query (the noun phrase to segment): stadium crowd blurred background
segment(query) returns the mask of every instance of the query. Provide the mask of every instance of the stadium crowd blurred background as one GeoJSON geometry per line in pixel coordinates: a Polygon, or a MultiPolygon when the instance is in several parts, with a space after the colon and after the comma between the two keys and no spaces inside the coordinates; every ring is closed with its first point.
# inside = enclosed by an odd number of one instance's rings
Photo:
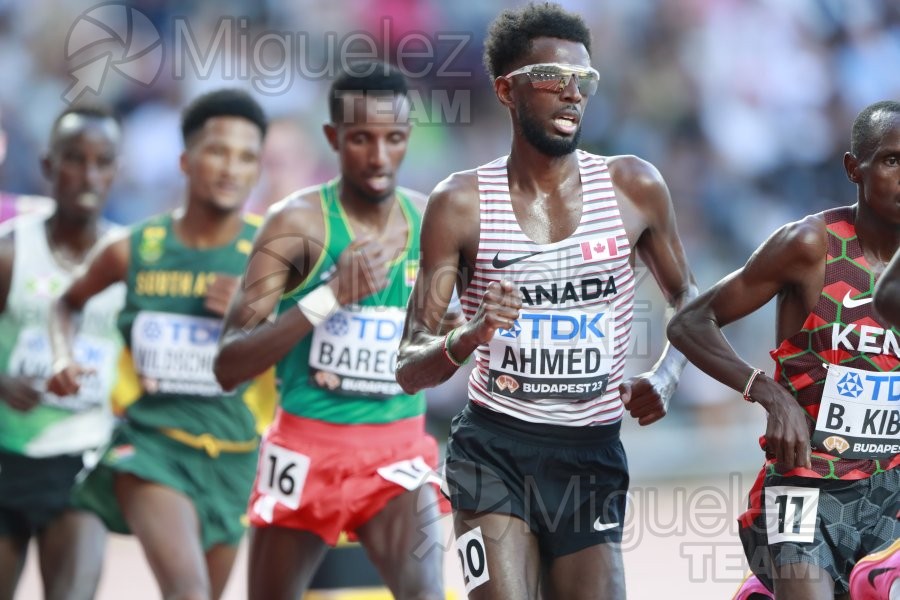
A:
{"type": "MultiPolygon", "coordinates": [[[[583,15],[593,32],[593,62],[601,74],[600,91],[589,101],[581,146],[601,154],[635,153],[657,165],[669,184],[689,258],[700,285],[706,287],[741,264],[755,246],[780,224],[818,210],[852,202],[853,190],[840,167],[853,117],[867,103],[900,95],[900,3],[880,0],[563,0],[560,4],[583,15]]],[[[124,119],[124,158],[106,216],[127,224],[180,204],[184,187],[177,160],[181,145],[178,123],[180,108],[198,93],[229,84],[253,90],[274,122],[266,143],[264,175],[247,209],[258,212],[291,191],[336,175],[336,163],[320,131],[326,116],[328,76],[339,65],[341,44],[362,33],[377,46],[378,55],[396,60],[399,51],[422,104],[400,182],[426,192],[449,173],[478,165],[508,151],[509,125],[481,65],[482,42],[488,22],[509,3],[490,0],[443,2],[436,0],[218,0],[136,0],[125,4],[147,17],[154,27],[141,29],[136,21],[123,23],[122,41],[108,40],[93,51],[109,51],[120,71],[109,69],[98,96],[118,109],[124,119]],[[131,52],[114,46],[149,47],[158,34],[164,52],[131,52]]],[[[0,190],[23,193],[45,192],[38,164],[52,119],[61,109],[80,56],[68,32],[92,13],[93,1],[5,0],[0,1],[0,120],[7,137],[7,156],[0,175],[0,190]]],[[[761,432],[762,412],[739,406],[738,396],[691,369],[685,374],[666,427],[753,430],[736,437],[750,439],[761,432]]],[[[753,363],[772,370],[766,350],[775,344],[771,307],[728,331],[730,339],[753,363]]],[[[663,340],[663,329],[649,325],[665,308],[661,298],[646,295],[636,317],[633,372],[647,368],[663,340]]],[[[448,418],[463,401],[460,381],[431,396],[438,421],[448,418]]],[[[760,456],[741,452],[746,465],[757,464],[760,456]]],[[[349,50],[365,49],[366,42],[359,40],[349,50]]],[[[88,89],[81,100],[98,98],[88,89]]]]}
{"type": "MultiPolygon", "coordinates": [[[[135,0],[124,4],[131,21],[103,22],[113,12],[94,12],[98,3],[79,0],[0,0],[0,123],[7,139],[0,189],[16,193],[47,193],[38,166],[52,120],[65,106],[63,97],[78,85],[71,74],[90,54],[110,53],[99,95],[87,90],[80,98],[114,104],[124,121],[123,160],[106,214],[126,225],[181,203],[184,183],[178,167],[180,109],[195,95],[227,84],[252,90],[273,121],[266,143],[263,176],[247,208],[258,213],[291,191],[335,176],[338,165],[320,130],[327,117],[328,77],[340,63],[340,46],[357,37],[349,49],[359,53],[371,39],[380,58],[403,56],[419,102],[410,149],[399,177],[401,184],[427,192],[452,171],[474,167],[509,151],[509,122],[481,65],[482,43],[488,23],[509,3],[492,0],[135,0]],[[98,23],[108,29],[94,30],[101,44],[69,36],[80,23],[82,34],[98,23]]],[[[588,102],[581,147],[600,154],[634,153],[656,164],[669,184],[692,269],[703,288],[739,266],[756,246],[779,225],[807,214],[854,201],[854,191],[840,165],[856,112],[873,101],[900,97],[900,1],[880,0],[560,0],[562,5],[583,15],[593,32],[593,62],[601,75],[600,91],[588,102]]],[[[661,481],[694,481],[694,490],[724,489],[728,498],[728,521],[732,523],[761,459],[755,438],[764,430],[764,411],[741,401],[739,396],[689,367],[665,421],[643,430],[626,419],[625,441],[636,491],[659,490],[671,505],[679,492],[661,481]],[[737,493],[726,489],[728,472],[742,475],[737,493]]],[[[685,552],[672,545],[682,539],[661,536],[655,546],[644,541],[638,554],[626,554],[630,589],[647,598],[647,586],[711,580],[716,576],[689,576],[685,552]],[[667,566],[673,572],[663,577],[654,565],[667,566]]],[[[632,372],[648,369],[664,340],[660,323],[665,304],[649,284],[636,307],[632,372]]],[[[774,306],[725,331],[745,358],[772,373],[768,349],[774,347],[774,306]]],[[[463,375],[429,396],[433,432],[444,439],[448,421],[465,400],[463,375]]],[[[722,597],[742,570],[739,564],[708,597],[722,597]]],[[[728,544],[729,556],[742,557],[735,536],[724,533],[713,541],[728,544]]],[[[241,591],[242,566],[232,589],[241,591]]]]}

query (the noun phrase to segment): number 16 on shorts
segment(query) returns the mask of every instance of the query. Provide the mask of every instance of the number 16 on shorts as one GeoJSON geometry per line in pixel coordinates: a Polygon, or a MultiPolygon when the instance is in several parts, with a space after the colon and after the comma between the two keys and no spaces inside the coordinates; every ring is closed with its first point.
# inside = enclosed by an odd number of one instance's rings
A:
{"type": "Polygon", "coordinates": [[[264,445],[260,460],[260,472],[257,482],[257,491],[261,494],[271,497],[293,510],[299,509],[301,495],[310,466],[310,459],[306,456],[271,443],[267,441],[264,445]]]}
{"type": "Polygon", "coordinates": [[[767,535],[769,544],[784,542],[810,543],[814,541],[818,507],[819,489],[787,486],[765,486],[764,491],[764,504],[767,535]]]}

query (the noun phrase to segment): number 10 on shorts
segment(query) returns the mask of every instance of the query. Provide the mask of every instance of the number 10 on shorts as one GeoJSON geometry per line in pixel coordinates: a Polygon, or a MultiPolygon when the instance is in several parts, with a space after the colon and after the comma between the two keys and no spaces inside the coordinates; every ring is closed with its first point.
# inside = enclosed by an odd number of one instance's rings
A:
{"type": "Polygon", "coordinates": [[[273,498],[293,510],[299,509],[301,495],[310,466],[310,459],[306,456],[271,443],[266,443],[263,448],[260,463],[260,472],[257,482],[257,492],[273,498]]]}
{"type": "Polygon", "coordinates": [[[457,553],[463,573],[465,588],[467,593],[490,580],[486,555],[486,549],[480,526],[461,535],[456,542],[457,553]]]}
{"type": "Polygon", "coordinates": [[[764,491],[764,498],[765,518],[768,540],[769,544],[784,542],[790,542],[809,543],[814,541],[816,521],[818,506],[819,490],[815,488],[809,488],[786,486],[765,486],[764,491]]]}

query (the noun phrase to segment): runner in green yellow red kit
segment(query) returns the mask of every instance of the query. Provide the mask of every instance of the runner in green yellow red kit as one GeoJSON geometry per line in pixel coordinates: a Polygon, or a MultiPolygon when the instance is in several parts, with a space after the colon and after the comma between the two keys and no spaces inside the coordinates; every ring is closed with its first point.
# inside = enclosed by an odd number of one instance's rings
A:
{"type": "Polygon", "coordinates": [[[184,208],[148,220],[99,252],[85,273],[74,281],[57,304],[52,334],[57,369],[49,385],[59,395],[75,393],[87,369],[73,360],[68,337],[74,315],[89,299],[116,281],[126,281],[129,290],[118,323],[127,345],[120,385],[130,385],[133,400],[100,463],[75,490],[75,504],[99,515],[111,531],[136,534],[165,598],[209,600],[221,596],[244,529],[241,521],[255,470],[258,443],[254,416],[247,404],[247,387],[225,393],[216,382],[212,368],[221,321],[251,249],[257,226],[240,212],[259,174],[259,155],[267,124],[262,109],[248,94],[235,90],[219,90],[197,98],[183,113],[182,126],[185,148],[180,165],[187,178],[187,201],[184,208]]]}
{"type": "Polygon", "coordinates": [[[418,266],[421,195],[395,186],[396,172],[406,153],[410,129],[406,80],[394,67],[380,63],[357,64],[333,82],[329,99],[331,120],[324,133],[340,159],[340,178],[296,193],[272,207],[261,229],[241,287],[227,315],[215,373],[226,390],[276,364],[282,406],[261,446],[261,458],[249,508],[251,526],[249,597],[292,600],[301,596],[330,544],[335,545],[342,530],[359,540],[396,598],[443,599],[441,552],[414,553],[437,535],[437,501],[433,487],[423,484],[437,460],[436,442],[424,433],[424,396],[404,394],[395,380],[396,355],[408,299],[418,266]]]}

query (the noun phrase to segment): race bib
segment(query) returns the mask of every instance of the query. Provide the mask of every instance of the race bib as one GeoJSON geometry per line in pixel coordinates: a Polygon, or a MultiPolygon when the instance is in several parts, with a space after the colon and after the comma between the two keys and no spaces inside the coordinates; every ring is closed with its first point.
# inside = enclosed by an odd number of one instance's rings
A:
{"type": "Polygon", "coordinates": [[[469,593],[474,589],[490,581],[490,576],[486,554],[486,547],[480,526],[461,535],[456,542],[457,555],[460,562],[466,592],[469,593]]]}
{"type": "Polygon", "coordinates": [[[813,542],[815,537],[815,528],[818,506],[819,490],[815,488],[809,488],[786,486],[765,486],[764,491],[764,504],[766,528],[769,543],[791,542],[808,543],[813,542]]]}
{"type": "Polygon", "coordinates": [[[329,319],[314,329],[309,358],[309,371],[310,385],[337,394],[383,399],[402,393],[402,389],[396,381],[395,376],[398,350],[405,319],[405,310],[398,307],[346,307],[339,310],[329,319]]]}
{"type": "Polygon", "coordinates": [[[133,323],[131,336],[134,365],[143,387],[148,393],[183,394],[201,396],[217,396],[223,393],[213,374],[213,367],[221,325],[220,319],[150,311],[141,311],[133,323]]]}
{"type": "Polygon", "coordinates": [[[378,474],[386,480],[396,484],[408,490],[412,491],[417,489],[428,482],[440,484],[440,478],[427,464],[422,456],[418,456],[413,459],[400,461],[377,469],[378,474]]]}
{"type": "Polygon", "coordinates": [[[859,459],[888,458],[900,452],[900,373],[887,373],[862,370],[833,364],[829,366],[812,441],[814,447],[842,458],[859,459]]]}
{"type": "Polygon", "coordinates": [[[489,385],[493,395],[528,401],[538,401],[544,399],[583,402],[602,396],[606,391],[609,374],[613,366],[611,333],[614,329],[614,319],[607,312],[588,312],[576,310],[559,310],[542,312],[522,312],[509,330],[498,330],[490,343],[489,385]]]}
{"type": "Polygon", "coordinates": [[[263,445],[261,453],[259,472],[257,483],[257,491],[261,494],[269,497],[293,510],[298,509],[310,465],[310,457],[268,442],[263,445]]]}
{"type": "MultiPolygon", "coordinates": [[[[43,393],[41,401],[43,405],[51,406],[75,412],[87,411],[98,408],[109,402],[115,374],[117,344],[107,339],[82,334],[75,337],[73,345],[73,357],[77,363],[95,371],[81,377],[79,393],[70,396],[60,397],[47,392],[43,393]]],[[[38,389],[44,389],[46,380],[52,375],[52,352],[46,327],[30,327],[22,329],[10,356],[8,370],[10,375],[27,377],[33,379],[38,389]]]]}

